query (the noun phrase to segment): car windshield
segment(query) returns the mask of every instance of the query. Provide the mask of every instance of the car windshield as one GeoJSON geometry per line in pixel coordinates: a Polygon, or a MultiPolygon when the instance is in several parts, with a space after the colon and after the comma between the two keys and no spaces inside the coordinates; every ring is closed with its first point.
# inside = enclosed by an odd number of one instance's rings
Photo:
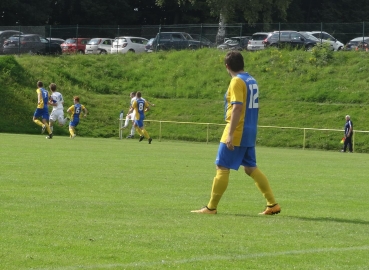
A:
{"type": "Polygon", "coordinates": [[[304,32],[300,32],[301,36],[302,35],[307,39],[309,39],[315,41],[319,41],[319,39],[318,39],[314,36],[308,33],[304,32]]]}
{"type": "Polygon", "coordinates": [[[101,39],[99,38],[93,38],[95,39],[91,39],[87,44],[88,45],[98,45],[100,43],[101,39]]]}
{"type": "Polygon", "coordinates": [[[64,42],[67,44],[71,44],[76,43],[76,40],[74,39],[68,39],[64,42]]]}
{"type": "Polygon", "coordinates": [[[8,38],[8,40],[13,41],[18,41],[19,40],[19,36],[12,36],[8,38]]]}
{"type": "Polygon", "coordinates": [[[121,44],[127,42],[127,39],[125,38],[116,38],[113,43],[117,44],[121,44]]]}
{"type": "Polygon", "coordinates": [[[238,39],[234,39],[232,38],[228,40],[224,43],[227,44],[238,44],[239,42],[239,40],[238,39]]]}
{"type": "Polygon", "coordinates": [[[268,34],[256,34],[252,36],[252,40],[263,40],[267,38],[268,36],[268,34]]]}
{"type": "Polygon", "coordinates": [[[188,34],[187,33],[183,33],[183,36],[188,40],[193,40],[193,38],[188,34]]]}

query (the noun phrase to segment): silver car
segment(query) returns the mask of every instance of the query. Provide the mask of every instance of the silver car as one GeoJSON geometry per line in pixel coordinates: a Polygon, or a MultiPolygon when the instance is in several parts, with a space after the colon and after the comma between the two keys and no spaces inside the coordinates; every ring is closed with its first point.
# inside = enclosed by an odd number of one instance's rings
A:
{"type": "Polygon", "coordinates": [[[148,42],[148,40],[144,38],[140,37],[120,36],[122,37],[116,37],[112,44],[111,51],[110,51],[112,54],[123,53],[131,52],[136,53],[140,53],[145,52],[145,47],[148,42]]]}
{"type": "Polygon", "coordinates": [[[110,53],[112,44],[113,43],[113,39],[107,38],[93,38],[86,44],[85,53],[86,54],[105,54],[110,53]]]}
{"type": "Polygon", "coordinates": [[[311,31],[309,33],[319,39],[319,41],[328,42],[330,43],[332,50],[337,51],[341,50],[344,48],[344,44],[339,41],[331,35],[329,33],[322,31],[311,31]]]}
{"type": "Polygon", "coordinates": [[[264,42],[270,33],[271,32],[257,32],[255,33],[254,33],[249,41],[248,40],[247,50],[251,51],[255,51],[264,49],[265,47],[265,46],[264,42]]]}

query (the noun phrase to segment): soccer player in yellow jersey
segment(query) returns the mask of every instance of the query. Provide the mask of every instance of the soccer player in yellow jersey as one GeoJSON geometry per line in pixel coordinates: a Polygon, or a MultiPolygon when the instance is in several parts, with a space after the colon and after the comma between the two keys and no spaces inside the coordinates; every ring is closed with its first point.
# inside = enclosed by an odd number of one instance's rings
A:
{"type": "Polygon", "coordinates": [[[49,99],[49,94],[47,90],[43,88],[43,84],[42,80],[37,82],[37,87],[36,91],[38,99],[38,104],[33,116],[33,122],[42,127],[42,132],[43,134],[46,128],[49,134],[46,138],[48,139],[52,139],[53,135],[48,123],[49,119],[48,103],[49,99]],[[42,121],[39,120],[40,116],[42,119],[42,121]]]}
{"type": "Polygon", "coordinates": [[[70,138],[73,139],[76,137],[76,133],[75,129],[79,123],[80,117],[80,115],[83,111],[83,117],[87,117],[87,114],[88,112],[85,106],[79,103],[80,101],[79,97],[78,96],[74,96],[73,98],[74,102],[74,105],[70,106],[67,110],[67,114],[68,112],[71,116],[70,122],[69,125],[70,138]]]}
{"type": "Polygon", "coordinates": [[[149,134],[144,127],[145,111],[146,113],[149,109],[149,103],[145,100],[142,97],[142,96],[141,92],[137,92],[136,95],[136,99],[134,100],[132,105],[128,113],[132,113],[134,110],[136,114],[135,116],[135,120],[134,125],[136,130],[140,135],[139,143],[140,142],[146,137],[148,139],[148,143],[151,144],[152,140],[152,139],[149,134]]]}
{"type": "Polygon", "coordinates": [[[205,214],[216,214],[219,201],[227,188],[229,180],[230,169],[237,170],[242,165],[246,174],[250,176],[254,181],[257,187],[265,197],[267,206],[265,210],[259,214],[266,215],[272,215],[280,213],[281,209],[276,202],[267,178],[257,166],[255,148],[257,129],[259,101],[259,92],[258,85],[255,79],[244,70],[244,62],[242,54],[237,51],[229,51],[225,58],[225,66],[232,79],[225,95],[225,116],[226,126],[221,138],[215,163],[216,165],[216,175],[213,180],[211,196],[208,204],[202,208],[190,212],[205,214]]]}

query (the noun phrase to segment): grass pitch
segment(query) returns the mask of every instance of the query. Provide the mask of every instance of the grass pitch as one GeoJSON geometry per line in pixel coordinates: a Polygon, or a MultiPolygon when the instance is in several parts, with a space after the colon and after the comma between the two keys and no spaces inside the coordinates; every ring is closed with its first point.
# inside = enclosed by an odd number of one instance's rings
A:
{"type": "Polygon", "coordinates": [[[55,137],[50,141],[39,135],[0,134],[0,265],[0,269],[58,269],[62,270],[87,269],[357,269],[368,269],[367,255],[369,248],[369,222],[367,193],[368,189],[369,161],[367,154],[346,154],[335,152],[257,147],[258,165],[268,177],[276,197],[282,208],[281,214],[274,216],[259,216],[265,205],[265,201],[254,185],[252,179],[244,174],[243,170],[232,171],[229,186],[220,203],[217,215],[200,215],[189,212],[206,204],[209,199],[212,180],[215,174],[214,160],[218,144],[192,143],[154,140],[150,146],[147,141],[107,139],[55,137]]]}

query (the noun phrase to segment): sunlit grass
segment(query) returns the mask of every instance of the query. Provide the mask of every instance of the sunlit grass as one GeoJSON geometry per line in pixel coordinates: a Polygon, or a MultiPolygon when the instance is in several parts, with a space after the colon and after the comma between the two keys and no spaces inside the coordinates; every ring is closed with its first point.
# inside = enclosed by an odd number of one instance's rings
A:
{"type": "Polygon", "coordinates": [[[219,205],[217,215],[206,216],[190,213],[208,202],[212,182],[215,172],[214,162],[217,144],[154,141],[150,146],[147,141],[85,138],[77,137],[73,140],[59,136],[47,141],[42,135],[22,135],[0,134],[0,172],[0,196],[1,200],[0,217],[0,251],[1,268],[10,270],[35,269],[265,269],[366,269],[369,246],[366,187],[369,168],[366,154],[343,154],[336,152],[257,147],[258,165],[269,179],[277,200],[283,208],[281,214],[274,216],[258,216],[259,212],[264,209],[265,201],[248,176],[242,170],[232,171],[228,188],[219,205]]]}

